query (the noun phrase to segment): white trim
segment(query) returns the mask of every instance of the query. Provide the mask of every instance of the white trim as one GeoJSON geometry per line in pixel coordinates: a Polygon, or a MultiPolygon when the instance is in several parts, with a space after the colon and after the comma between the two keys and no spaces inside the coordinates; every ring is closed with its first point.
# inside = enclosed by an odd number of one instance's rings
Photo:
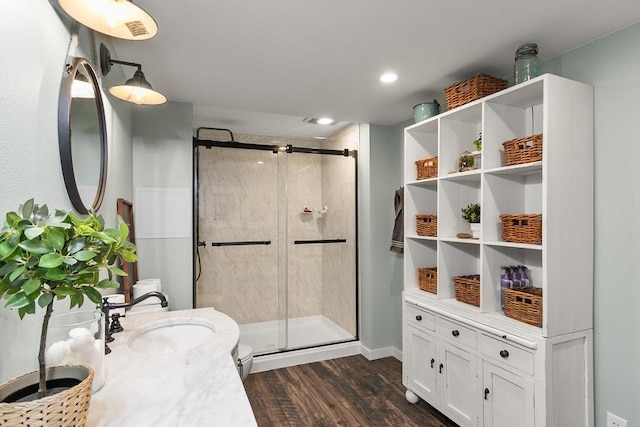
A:
{"type": "Polygon", "coordinates": [[[402,352],[394,347],[388,347],[377,349],[369,349],[363,345],[362,346],[361,354],[369,360],[375,360],[387,357],[394,357],[402,362],[402,352]]]}
{"type": "Polygon", "coordinates": [[[358,341],[308,349],[297,350],[271,355],[255,356],[252,371],[253,373],[266,371],[309,363],[361,354],[361,345],[359,341],[358,341]]]}

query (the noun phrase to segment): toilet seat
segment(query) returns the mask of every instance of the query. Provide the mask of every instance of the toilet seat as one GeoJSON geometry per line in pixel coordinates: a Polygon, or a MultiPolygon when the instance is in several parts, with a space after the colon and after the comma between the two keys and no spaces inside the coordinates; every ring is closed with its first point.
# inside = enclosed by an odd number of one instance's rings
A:
{"type": "Polygon", "coordinates": [[[237,361],[239,373],[242,379],[245,380],[249,374],[251,370],[253,362],[253,351],[251,347],[247,344],[239,343],[237,350],[237,361]]]}

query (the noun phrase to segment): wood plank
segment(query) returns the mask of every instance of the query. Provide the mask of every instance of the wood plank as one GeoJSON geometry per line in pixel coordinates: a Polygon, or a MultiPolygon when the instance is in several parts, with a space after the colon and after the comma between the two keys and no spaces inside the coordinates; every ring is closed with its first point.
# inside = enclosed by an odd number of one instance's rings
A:
{"type": "Polygon", "coordinates": [[[301,426],[383,426],[457,427],[458,426],[422,400],[414,405],[405,400],[405,389],[402,383],[401,362],[391,357],[370,361],[360,355],[251,374],[245,382],[245,388],[260,427],[301,426]]]}

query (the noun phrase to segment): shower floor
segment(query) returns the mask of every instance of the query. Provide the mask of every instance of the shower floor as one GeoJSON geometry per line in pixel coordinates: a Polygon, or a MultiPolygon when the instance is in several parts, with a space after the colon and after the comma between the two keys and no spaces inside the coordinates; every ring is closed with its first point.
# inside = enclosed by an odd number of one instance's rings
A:
{"type": "Polygon", "coordinates": [[[240,341],[252,347],[255,355],[273,353],[282,350],[295,349],[351,340],[355,337],[324,316],[320,315],[288,319],[288,322],[278,320],[240,325],[240,341]],[[285,326],[288,323],[288,343],[286,339],[285,326]],[[279,324],[283,326],[283,331],[279,334],[279,324]],[[278,340],[280,334],[283,341],[280,346],[278,340]]]}

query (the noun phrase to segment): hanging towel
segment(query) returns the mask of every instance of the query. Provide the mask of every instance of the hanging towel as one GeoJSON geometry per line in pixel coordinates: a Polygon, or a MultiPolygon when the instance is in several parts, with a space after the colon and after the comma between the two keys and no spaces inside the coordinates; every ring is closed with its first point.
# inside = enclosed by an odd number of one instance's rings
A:
{"type": "Polygon", "coordinates": [[[402,186],[400,189],[396,190],[394,199],[395,215],[395,219],[394,226],[392,234],[391,245],[390,250],[394,252],[402,254],[404,245],[403,243],[404,237],[403,214],[403,195],[404,191],[402,186]]]}

